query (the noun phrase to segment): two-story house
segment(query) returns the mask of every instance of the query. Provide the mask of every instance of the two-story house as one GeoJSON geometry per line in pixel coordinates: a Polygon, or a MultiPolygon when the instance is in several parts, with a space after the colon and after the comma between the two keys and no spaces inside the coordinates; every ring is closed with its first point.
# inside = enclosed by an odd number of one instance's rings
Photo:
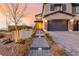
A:
{"type": "MultiPolygon", "coordinates": [[[[65,3],[61,4],[61,3],[56,4],[51,3],[47,3],[43,4],[43,11],[41,12],[44,12],[34,16],[40,17],[38,16],[43,17],[42,19],[40,18],[40,20],[44,21],[42,22],[43,24],[43,30],[50,31],[78,31],[79,29],[79,4],[74,4],[76,3],[72,4],[74,3],[65,3]],[[40,15],[41,15],[42,16],[40,16],[40,15]]],[[[38,19],[37,18],[37,20],[38,20],[38,19]]]]}

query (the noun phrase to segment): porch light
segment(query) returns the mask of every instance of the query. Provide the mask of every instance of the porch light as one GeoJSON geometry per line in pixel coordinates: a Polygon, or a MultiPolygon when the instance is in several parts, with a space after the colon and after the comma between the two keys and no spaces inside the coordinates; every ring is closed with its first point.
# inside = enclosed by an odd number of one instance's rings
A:
{"type": "Polygon", "coordinates": [[[38,51],[42,51],[42,48],[38,48],[38,51]]]}
{"type": "Polygon", "coordinates": [[[46,18],[45,21],[46,22],[47,22],[46,18]]]}
{"type": "Polygon", "coordinates": [[[70,22],[73,22],[75,20],[71,19],[70,22]]]}

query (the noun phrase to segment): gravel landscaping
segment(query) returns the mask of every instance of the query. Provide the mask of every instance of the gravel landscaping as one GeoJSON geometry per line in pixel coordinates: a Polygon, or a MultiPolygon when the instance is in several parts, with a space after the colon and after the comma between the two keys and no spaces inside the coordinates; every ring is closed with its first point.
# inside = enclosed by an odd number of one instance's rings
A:
{"type": "MultiPolygon", "coordinates": [[[[23,29],[25,30],[20,30],[20,39],[24,39],[28,38],[32,35],[33,31],[34,30],[29,29],[31,30],[23,29]]],[[[16,36],[15,31],[14,30],[12,33],[13,35],[14,40],[16,36]]]]}
{"type": "MultiPolygon", "coordinates": [[[[5,33],[4,31],[5,37],[4,38],[0,38],[0,55],[3,56],[16,56],[16,51],[24,45],[22,44],[17,44],[14,42],[12,42],[8,44],[4,44],[4,40],[5,41],[10,38],[12,38],[10,39],[14,41],[14,37],[16,37],[14,33],[15,32],[7,32],[5,33]]],[[[21,36],[20,34],[20,39],[24,39],[28,38],[32,35],[33,31],[32,30],[26,31],[28,30],[23,31],[25,30],[21,30],[20,32],[21,36]]]]}

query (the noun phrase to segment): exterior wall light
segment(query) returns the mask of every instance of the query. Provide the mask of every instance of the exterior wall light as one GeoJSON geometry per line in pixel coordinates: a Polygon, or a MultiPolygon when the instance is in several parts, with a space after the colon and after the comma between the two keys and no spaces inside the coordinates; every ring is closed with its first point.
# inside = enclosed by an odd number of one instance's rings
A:
{"type": "Polygon", "coordinates": [[[70,22],[73,22],[75,20],[71,19],[70,22]]]}
{"type": "Polygon", "coordinates": [[[42,48],[38,48],[38,51],[42,51],[42,48]]]}
{"type": "Polygon", "coordinates": [[[45,21],[46,22],[47,22],[46,18],[45,21]]]}

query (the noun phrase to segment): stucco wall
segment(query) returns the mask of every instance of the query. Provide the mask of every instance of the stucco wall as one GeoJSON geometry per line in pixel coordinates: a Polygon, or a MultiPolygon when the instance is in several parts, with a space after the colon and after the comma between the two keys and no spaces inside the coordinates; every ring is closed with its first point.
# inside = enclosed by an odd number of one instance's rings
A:
{"type": "Polygon", "coordinates": [[[68,20],[69,19],[73,19],[73,17],[65,14],[59,13],[58,13],[45,17],[47,20],[59,19],[64,19],[68,20]]]}
{"type": "MultiPolygon", "coordinates": [[[[50,3],[46,4],[45,5],[44,10],[45,8],[44,12],[44,16],[45,15],[56,11],[50,11],[50,7],[51,3],[49,4],[50,3]]],[[[67,8],[66,6],[67,10],[64,12],[72,13],[72,8],[71,4],[68,3],[66,4],[67,8]]]]}

